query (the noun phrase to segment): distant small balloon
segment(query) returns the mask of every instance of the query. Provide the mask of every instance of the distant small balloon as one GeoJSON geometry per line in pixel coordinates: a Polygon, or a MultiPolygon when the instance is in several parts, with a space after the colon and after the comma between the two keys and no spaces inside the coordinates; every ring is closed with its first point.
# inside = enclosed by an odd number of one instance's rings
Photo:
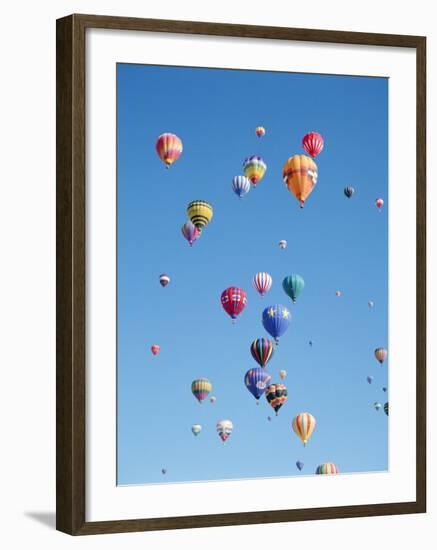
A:
{"type": "Polygon", "coordinates": [[[382,348],[376,348],[374,352],[375,357],[381,365],[383,363],[387,357],[388,353],[387,349],[380,347],[382,348]]]}
{"type": "Polygon", "coordinates": [[[196,436],[201,432],[202,428],[203,427],[199,424],[194,424],[191,428],[192,433],[196,436]]]}
{"type": "Polygon", "coordinates": [[[383,392],[387,392],[387,387],[383,387],[382,390],[383,392]]]}
{"type": "Polygon", "coordinates": [[[278,244],[281,249],[285,249],[287,246],[287,241],[285,240],[280,240],[278,244]]]}
{"type": "Polygon", "coordinates": [[[296,465],[300,472],[301,470],[302,472],[303,466],[304,468],[304,463],[298,460],[296,463],[296,465]]]}
{"type": "Polygon", "coordinates": [[[200,232],[198,228],[190,221],[184,223],[181,229],[183,236],[189,243],[191,247],[195,241],[199,238],[200,234],[200,232]]]}
{"type": "Polygon", "coordinates": [[[260,137],[264,136],[266,132],[265,128],[261,126],[257,126],[255,131],[257,136],[260,137]]]}
{"type": "Polygon", "coordinates": [[[374,379],[374,377],[372,376],[367,376],[367,378],[366,378],[368,383],[371,384],[373,383],[374,379]]]}
{"type": "Polygon", "coordinates": [[[320,464],[317,468],[315,473],[318,475],[334,475],[339,473],[339,469],[338,468],[335,464],[331,463],[323,463],[325,464],[320,464]]]}
{"type": "Polygon", "coordinates": [[[164,468],[163,467],[161,471],[164,476],[167,472],[167,469],[164,468]]]}
{"type": "Polygon", "coordinates": [[[375,204],[380,212],[384,204],[384,200],[382,198],[378,198],[375,200],[375,204]]]}
{"type": "Polygon", "coordinates": [[[302,146],[305,151],[314,158],[323,150],[324,144],[324,140],[321,134],[317,132],[308,132],[304,137],[302,141],[302,146]]]}
{"type": "Polygon", "coordinates": [[[340,297],[341,295],[341,291],[337,290],[335,293],[336,297],[340,297]]]}
{"type": "Polygon", "coordinates": [[[166,274],[161,274],[159,278],[160,285],[164,287],[168,285],[170,281],[170,277],[166,274]]]}
{"type": "Polygon", "coordinates": [[[233,424],[231,420],[221,420],[217,422],[216,427],[217,432],[219,436],[223,443],[225,443],[230,436],[233,430],[233,424]]]}
{"type": "Polygon", "coordinates": [[[151,351],[154,356],[156,356],[160,351],[160,346],[156,344],[155,344],[151,346],[151,351]]]}
{"type": "Polygon", "coordinates": [[[286,378],[287,374],[287,371],[285,370],[280,370],[279,373],[279,375],[282,380],[286,378]]]}
{"type": "Polygon", "coordinates": [[[216,401],[216,397],[215,396],[211,396],[210,399],[210,401],[213,405],[216,401]]]}
{"type": "Polygon", "coordinates": [[[373,301],[369,301],[368,304],[369,308],[373,308],[374,307],[374,303],[373,301]]]}
{"type": "Polygon", "coordinates": [[[389,404],[387,401],[384,405],[384,411],[388,417],[389,414],[389,404]]]}
{"type": "Polygon", "coordinates": [[[269,416],[268,415],[267,419],[270,423],[271,421],[273,419],[269,416]]]}
{"type": "Polygon", "coordinates": [[[349,186],[344,189],[344,193],[347,198],[351,198],[355,191],[355,189],[354,188],[349,186]]]}
{"type": "Polygon", "coordinates": [[[382,406],[381,403],[377,402],[375,402],[373,406],[374,406],[375,410],[379,411],[380,410],[382,406]]]}
{"type": "Polygon", "coordinates": [[[313,344],[313,341],[311,340],[310,339],[309,344],[312,348],[313,344]]]}
{"type": "Polygon", "coordinates": [[[250,191],[251,187],[251,182],[247,177],[243,176],[235,176],[232,181],[232,188],[235,194],[237,194],[240,199],[250,191]]]}

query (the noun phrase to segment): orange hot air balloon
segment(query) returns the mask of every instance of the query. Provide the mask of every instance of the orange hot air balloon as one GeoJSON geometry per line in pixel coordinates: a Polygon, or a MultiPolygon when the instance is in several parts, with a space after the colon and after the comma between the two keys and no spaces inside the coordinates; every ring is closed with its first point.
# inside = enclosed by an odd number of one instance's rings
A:
{"type": "Polygon", "coordinates": [[[302,209],[303,208],[305,201],[310,194],[317,183],[318,171],[316,163],[309,157],[305,155],[295,155],[287,160],[283,168],[283,180],[288,189],[296,198],[299,202],[302,209]]]}

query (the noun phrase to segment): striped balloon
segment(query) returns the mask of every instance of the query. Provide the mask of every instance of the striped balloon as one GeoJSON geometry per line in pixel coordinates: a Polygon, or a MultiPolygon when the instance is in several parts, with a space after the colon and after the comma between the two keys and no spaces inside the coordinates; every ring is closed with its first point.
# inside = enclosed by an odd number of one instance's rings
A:
{"type": "Polygon", "coordinates": [[[244,290],[240,288],[236,287],[230,287],[222,292],[221,297],[221,303],[223,308],[234,321],[241,312],[242,312],[246,305],[247,301],[247,296],[244,290]]]}
{"type": "Polygon", "coordinates": [[[275,411],[277,416],[279,410],[287,400],[288,392],[286,386],[282,384],[271,384],[266,390],[265,394],[268,402],[275,411]]]}
{"type": "Polygon", "coordinates": [[[296,434],[302,441],[305,446],[314,431],[316,424],[316,420],[311,414],[307,412],[303,412],[295,416],[292,422],[292,426],[293,430],[296,434]]]}
{"type": "Polygon", "coordinates": [[[204,378],[200,378],[194,380],[191,385],[191,389],[194,396],[200,403],[205,399],[206,399],[212,390],[212,384],[208,379],[204,378]]]}
{"type": "Polygon", "coordinates": [[[384,405],[384,411],[387,416],[389,415],[389,404],[387,401],[384,405]]]}
{"type": "Polygon", "coordinates": [[[379,362],[381,364],[384,362],[387,357],[388,353],[386,349],[384,348],[377,348],[374,353],[375,357],[379,362]]]}
{"type": "Polygon", "coordinates": [[[267,168],[267,166],[263,159],[259,156],[253,155],[245,159],[243,163],[244,175],[249,178],[253,185],[255,187],[259,181],[263,178],[267,168]]]}
{"type": "Polygon", "coordinates": [[[254,275],[253,280],[253,286],[261,296],[265,296],[265,295],[270,289],[272,285],[272,277],[266,272],[259,272],[254,275]]]}
{"type": "Polygon", "coordinates": [[[201,200],[196,200],[189,203],[187,207],[187,213],[190,220],[196,227],[200,231],[212,220],[213,216],[213,209],[211,204],[205,201],[201,200]]]}
{"type": "Polygon", "coordinates": [[[176,135],[171,133],[162,133],[158,138],[156,144],[156,150],[160,158],[165,164],[168,169],[180,156],[182,152],[183,148],[182,142],[180,138],[176,135]]]}
{"type": "Polygon", "coordinates": [[[235,176],[232,181],[232,188],[234,192],[234,193],[238,195],[240,199],[249,192],[251,187],[251,183],[249,179],[247,177],[243,176],[235,176]]]}
{"type": "Polygon", "coordinates": [[[274,352],[274,343],[266,338],[260,338],[253,341],[250,347],[250,349],[252,356],[255,360],[261,367],[265,367],[272,357],[274,352]]]}
{"type": "Polygon", "coordinates": [[[355,189],[353,187],[349,186],[344,189],[344,193],[347,198],[351,198],[355,191],[355,189]]]}
{"type": "Polygon", "coordinates": [[[166,274],[165,275],[164,273],[160,275],[159,279],[160,285],[164,287],[168,285],[170,281],[170,277],[166,274]]]}
{"type": "Polygon", "coordinates": [[[323,150],[324,144],[324,140],[321,134],[314,132],[310,132],[305,135],[302,141],[302,147],[310,156],[314,158],[323,150]]]}
{"type": "Polygon", "coordinates": [[[190,246],[195,242],[200,235],[200,233],[196,226],[190,221],[184,223],[181,229],[183,235],[185,239],[189,242],[190,246]]]}
{"type": "Polygon", "coordinates": [[[315,472],[316,474],[321,475],[331,475],[338,474],[340,473],[338,468],[335,464],[331,463],[323,463],[318,466],[315,472]]]}

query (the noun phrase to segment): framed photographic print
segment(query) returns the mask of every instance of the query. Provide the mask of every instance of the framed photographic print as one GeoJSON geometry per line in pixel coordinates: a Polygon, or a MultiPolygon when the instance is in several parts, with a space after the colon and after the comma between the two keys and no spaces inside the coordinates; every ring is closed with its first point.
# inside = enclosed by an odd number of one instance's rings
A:
{"type": "Polygon", "coordinates": [[[425,512],[426,506],[426,273],[425,269],[426,177],[426,43],[423,37],[82,15],[73,15],[57,21],[57,529],[75,535],[425,512]]]}

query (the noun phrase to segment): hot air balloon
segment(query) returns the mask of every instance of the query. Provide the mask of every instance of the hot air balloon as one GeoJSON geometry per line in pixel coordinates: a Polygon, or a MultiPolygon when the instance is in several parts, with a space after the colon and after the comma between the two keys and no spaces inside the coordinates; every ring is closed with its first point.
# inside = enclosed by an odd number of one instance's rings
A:
{"type": "Polygon", "coordinates": [[[292,422],[292,427],[297,436],[301,439],[305,446],[314,431],[316,425],[316,421],[314,417],[308,412],[304,412],[299,414],[295,416],[292,422]]]}
{"type": "Polygon", "coordinates": [[[309,157],[304,155],[295,155],[287,160],[283,168],[283,180],[288,189],[296,198],[299,202],[302,209],[305,202],[317,183],[318,171],[317,166],[313,160],[309,157]]]}
{"type": "Polygon", "coordinates": [[[253,286],[262,297],[269,291],[272,285],[272,277],[268,273],[264,272],[259,272],[254,275],[253,280],[253,286]]]}
{"type": "Polygon", "coordinates": [[[265,367],[272,357],[274,350],[274,345],[272,341],[265,338],[260,338],[253,341],[250,347],[250,349],[252,356],[255,360],[261,367],[265,367]]]}
{"type": "Polygon", "coordinates": [[[158,138],[156,144],[156,150],[160,158],[165,164],[168,169],[177,159],[178,159],[182,152],[183,148],[182,142],[180,138],[176,135],[171,133],[162,133],[158,138]]]}
{"type": "Polygon", "coordinates": [[[384,405],[384,411],[387,416],[389,415],[389,404],[387,401],[384,405]]]}
{"type": "Polygon", "coordinates": [[[374,406],[375,410],[379,411],[381,409],[382,405],[381,403],[377,402],[375,402],[373,406],[374,406]]]}
{"type": "Polygon", "coordinates": [[[170,281],[170,277],[166,274],[161,274],[159,278],[160,285],[164,287],[168,285],[170,281]]]}
{"type": "Polygon", "coordinates": [[[384,200],[382,198],[378,198],[375,200],[375,204],[379,211],[381,211],[382,207],[384,204],[384,200]]]}
{"type": "Polygon", "coordinates": [[[340,297],[341,295],[341,293],[338,289],[335,293],[336,297],[340,297]]]}
{"type": "Polygon", "coordinates": [[[211,204],[205,201],[201,200],[196,200],[189,203],[187,207],[187,213],[190,220],[195,226],[201,232],[204,227],[212,220],[213,216],[213,209],[211,204]]]}
{"type": "Polygon", "coordinates": [[[338,474],[340,473],[338,468],[335,464],[331,463],[323,463],[318,466],[315,472],[316,474],[321,475],[333,475],[338,474]]]}
{"type": "Polygon", "coordinates": [[[280,240],[278,244],[281,249],[285,249],[287,246],[287,241],[285,240],[280,240]]]}
{"type": "Polygon", "coordinates": [[[273,384],[268,386],[265,392],[266,398],[268,402],[275,411],[277,416],[279,410],[287,400],[288,392],[286,386],[282,384],[273,384]]]}
{"type": "Polygon", "coordinates": [[[388,354],[387,350],[386,349],[381,347],[382,348],[377,348],[374,353],[375,357],[379,362],[381,364],[384,362],[388,354]]]}
{"type": "Polygon", "coordinates": [[[151,346],[151,351],[154,356],[156,356],[160,351],[160,346],[156,344],[155,344],[151,346]]]}
{"type": "Polygon", "coordinates": [[[192,433],[196,436],[201,432],[202,428],[203,427],[199,424],[194,424],[191,428],[192,433]]]}
{"type": "Polygon", "coordinates": [[[217,422],[216,427],[217,432],[224,444],[230,436],[233,430],[233,424],[231,420],[221,420],[217,422]]]}
{"type": "Polygon", "coordinates": [[[298,460],[296,463],[296,465],[300,472],[301,470],[302,472],[303,466],[304,468],[304,463],[298,460]]]}
{"type": "Polygon", "coordinates": [[[372,384],[374,380],[374,377],[372,376],[367,376],[367,378],[366,379],[369,384],[372,384]]]}
{"type": "Polygon", "coordinates": [[[234,321],[241,312],[242,312],[246,305],[247,301],[247,296],[244,290],[240,288],[236,287],[230,287],[222,292],[221,297],[221,303],[223,308],[234,321]]]}
{"type": "Polygon", "coordinates": [[[289,326],[291,319],[291,315],[288,309],[281,305],[279,304],[266,307],[262,314],[262,322],[265,329],[275,340],[277,345],[279,342],[279,337],[283,335],[289,326]]]}
{"type": "Polygon", "coordinates": [[[200,232],[194,224],[189,221],[185,223],[184,223],[181,229],[183,235],[185,239],[189,242],[190,246],[195,242],[200,235],[200,232]]]}
{"type": "Polygon", "coordinates": [[[324,140],[321,134],[314,132],[308,132],[304,137],[302,141],[302,147],[310,156],[314,158],[323,150],[324,144],[324,140]]]}
{"type": "Polygon", "coordinates": [[[260,137],[264,136],[266,132],[265,128],[261,126],[257,126],[255,130],[257,136],[260,137]]]}
{"type": "Polygon", "coordinates": [[[251,183],[249,179],[247,177],[243,176],[235,176],[232,181],[232,188],[234,192],[238,195],[240,199],[249,192],[251,187],[251,183]]]}
{"type": "Polygon", "coordinates": [[[167,472],[168,471],[164,468],[163,467],[161,471],[164,476],[167,472]]]}
{"type": "Polygon", "coordinates": [[[310,339],[309,344],[312,348],[313,344],[313,341],[311,340],[310,339]]]}
{"type": "Polygon", "coordinates": [[[215,396],[211,396],[210,399],[210,401],[213,405],[216,401],[216,397],[215,396]]]}
{"type": "Polygon", "coordinates": [[[273,419],[269,416],[268,415],[267,419],[270,423],[271,421],[273,419]]]}
{"type": "Polygon", "coordinates": [[[263,177],[266,171],[267,167],[263,159],[259,156],[254,155],[246,158],[243,163],[244,174],[252,183],[255,188],[256,186],[263,177]]]}
{"type": "Polygon", "coordinates": [[[286,378],[287,372],[286,370],[280,370],[279,373],[280,378],[283,380],[286,378]]]}
{"type": "Polygon", "coordinates": [[[258,401],[261,396],[265,391],[271,379],[271,377],[268,373],[266,369],[260,367],[256,367],[247,371],[244,378],[244,382],[247,388],[254,397],[258,401]]]}
{"type": "Polygon", "coordinates": [[[201,403],[205,399],[206,399],[212,390],[212,384],[208,379],[204,378],[200,378],[194,380],[191,385],[191,390],[195,398],[201,403]]]}
{"type": "Polygon", "coordinates": [[[383,387],[382,390],[383,392],[387,392],[387,387],[383,387]]]}
{"type": "Polygon", "coordinates": [[[349,186],[344,189],[344,193],[347,198],[351,198],[355,191],[355,189],[354,188],[349,186]]]}
{"type": "Polygon", "coordinates": [[[283,288],[286,294],[291,298],[293,303],[295,303],[298,297],[301,293],[304,288],[304,279],[300,275],[296,274],[292,274],[286,277],[285,277],[282,283],[283,288]]]}
{"type": "Polygon", "coordinates": [[[374,303],[373,301],[369,301],[368,304],[369,308],[373,308],[374,307],[374,303]]]}

